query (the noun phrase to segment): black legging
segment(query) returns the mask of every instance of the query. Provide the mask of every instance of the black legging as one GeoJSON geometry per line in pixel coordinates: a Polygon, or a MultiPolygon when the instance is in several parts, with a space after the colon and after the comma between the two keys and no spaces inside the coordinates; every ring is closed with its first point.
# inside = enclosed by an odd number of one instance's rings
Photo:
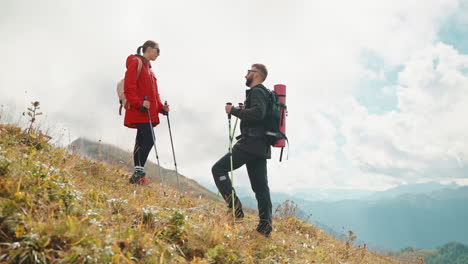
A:
{"type": "Polygon", "coordinates": [[[147,160],[149,154],[153,146],[153,138],[151,130],[152,128],[149,123],[137,123],[137,132],[134,151],[134,165],[137,166],[144,167],[147,160]]]}

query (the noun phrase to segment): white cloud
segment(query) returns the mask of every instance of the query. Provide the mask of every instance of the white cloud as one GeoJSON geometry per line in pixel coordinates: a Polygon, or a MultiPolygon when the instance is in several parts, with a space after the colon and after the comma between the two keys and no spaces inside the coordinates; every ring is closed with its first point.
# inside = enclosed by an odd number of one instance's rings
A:
{"type": "Polygon", "coordinates": [[[468,61],[468,56],[459,54],[451,47],[440,43],[417,52],[404,64],[405,68],[399,75],[399,85],[397,89],[399,111],[392,111],[382,115],[371,115],[365,112],[361,106],[350,103],[348,109],[354,109],[352,114],[343,119],[344,133],[349,140],[345,149],[350,160],[364,171],[376,171],[390,176],[413,180],[425,177],[439,179],[454,177],[465,177],[468,163],[468,142],[466,134],[468,127],[464,113],[468,112],[468,77],[459,71],[468,61]]]}

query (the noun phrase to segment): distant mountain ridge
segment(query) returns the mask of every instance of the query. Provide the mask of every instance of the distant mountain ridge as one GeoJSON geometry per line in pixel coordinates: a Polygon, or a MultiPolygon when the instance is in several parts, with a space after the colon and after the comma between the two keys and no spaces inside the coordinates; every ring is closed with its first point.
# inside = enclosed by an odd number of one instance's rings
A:
{"type": "Polygon", "coordinates": [[[394,197],[371,200],[347,200],[331,202],[323,201],[312,201],[297,200],[301,210],[312,215],[311,220],[327,224],[332,230],[353,230],[360,239],[370,244],[387,249],[397,250],[408,246],[426,249],[433,249],[451,241],[456,241],[468,244],[468,197],[468,187],[460,187],[456,189],[443,189],[428,193],[404,194],[394,197]]]}
{"type": "MultiPolygon", "coordinates": [[[[403,194],[411,193],[415,194],[422,193],[428,193],[439,190],[446,189],[454,189],[462,186],[455,183],[445,184],[441,184],[437,182],[429,182],[425,183],[404,184],[382,191],[377,191],[361,189],[333,189],[311,188],[303,188],[294,191],[294,194],[288,194],[289,196],[311,201],[330,201],[353,200],[372,200],[396,197],[403,194]]],[[[287,195],[283,193],[282,195],[287,195]]]]}
{"type": "Polygon", "coordinates": [[[409,194],[427,194],[442,190],[449,189],[453,190],[462,187],[455,183],[445,184],[441,184],[437,182],[426,182],[428,183],[412,184],[403,184],[387,190],[379,192],[375,192],[371,195],[365,198],[365,199],[369,200],[373,200],[391,198],[395,198],[402,195],[409,194]]]}
{"type": "MultiPolygon", "coordinates": [[[[376,192],[362,199],[330,201],[325,200],[317,201],[309,201],[298,195],[290,195],[282,193],[271,192],[272,201],[275,205],[280,204],[287,200],[293,201],[299,205],[299,213],[302,218],[319,226],[333,236],[338,237],[348,230],[352,230],[360,241],[367,243],[371,248],[385,250],[398,250],[407,246],[425,249],[433,249],[452,241],[468,244],[468,228],[466,224],[468,220],[468,186],[461,187],[455,184],[424,183],[403,185],[381,192],[376,192]]],[[[253,196],[253,192],[244,188],[238,188],[238,193],[242,194],[241,200],[251,207],[257,206],[253,196]]]]}

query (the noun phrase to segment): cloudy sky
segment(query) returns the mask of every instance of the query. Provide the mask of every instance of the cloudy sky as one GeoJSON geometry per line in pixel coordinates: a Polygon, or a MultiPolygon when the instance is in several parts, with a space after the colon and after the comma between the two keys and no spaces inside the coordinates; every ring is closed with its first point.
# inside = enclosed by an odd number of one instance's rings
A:
{"type": "MultiPolygon", "coordinates": [[[[0,3],[0,51],[2,55],[0,66],[0,98],[2,122],[22,123],[20,115],[32,100],[40,100],[44,114],[41,126],[52,130],[59,145],[79,137],[85,137],[113,144],[131,151],[136,131],[123,127],[123,119],[117,112],[116,84],[124,75],[126,57],[145,41],[151,39],[160,43],[161,56],[153,63],[162,99],[168,100],[172,108],[171,118],[179,169],[185,175],[202,182],[211,182],[211,166],[228,148],[228,131],[224,105],[227,101],[242,102],[244,94],[244,75],[252,63],[264,63],[270,69],[266,85],[271,88],[279,82],[287,85],[287,102],[289,111],[287,132],[290,142],[289,160],[278,163],[278,148],[269,164],[270,188],[275,191],[292,192],[297,189],[312,188],[383,189],[400,184],[431,181],[468,183],[468,1],[446,0],[341,1],[251,0],[224,1],[214,0],[186,1],[85,1],[46,0],[42,1],[4,0],[0,3]]],[[[156,130],[162,164],[171,169],[173,162],[165,117],[156,130]]],[[[237,185],[249,186],[245,168],[235,173],[237,185]]]]}

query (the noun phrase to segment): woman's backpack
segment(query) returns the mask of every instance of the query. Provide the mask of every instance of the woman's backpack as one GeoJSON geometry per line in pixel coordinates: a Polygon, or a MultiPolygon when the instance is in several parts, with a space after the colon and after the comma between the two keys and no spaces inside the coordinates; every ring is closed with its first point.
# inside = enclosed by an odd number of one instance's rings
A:
{"type": "MultiPolygon", "coordinates": [[[[125,77],[124,79],[120,80],[117,85],[117,92],[119,99],[120,104],[119,111],[119,115],[123,114],[122,113],[122,108],[129,109],[130,109],[130,105],[127,105],[127,100],[125,96],[125,89],[124,85],[125,81],[125,77]]],[[[136,77],[137,81],[141,72],[142,66],[142,62],[140,59],[136,58],[135,58],[138,62],[137,75],[136,77]]]]}

